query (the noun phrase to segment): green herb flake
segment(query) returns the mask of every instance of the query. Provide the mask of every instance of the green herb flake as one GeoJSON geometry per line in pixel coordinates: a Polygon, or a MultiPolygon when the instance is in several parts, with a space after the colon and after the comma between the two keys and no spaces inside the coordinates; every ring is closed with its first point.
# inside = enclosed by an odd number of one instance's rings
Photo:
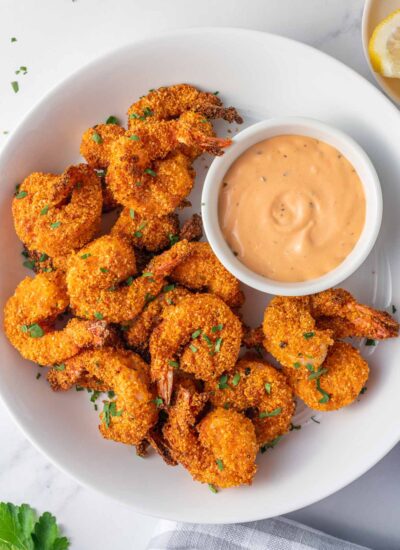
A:
{"type": "Polygon", "coordinates": [[[109,399],[113,399],[115,396],[115,392],[113,390],[109,390],[107,393],[109,399]]]}
{"type": "Polygon", "coordinates": [[[163,399],[159,396],[157,396],[154,400],[154,402],[157,408],[158,408],[162,407],[164,403],[163,399]]]}
{"type": "Polygon", "coordinates": [[[122,415],[122,410],[118,411],[117,410],[115,401],[104,401],[102,421],[108,429],[110,427],[111,417],[120,416],[122,415]]]}
{"type": "Polygon", "coordinates": [[[296,425],[292,423],[291,423],[289,428],[289,432],[290,431],[300,430],[302,426],[300,425],[296,425]]]}
{"type": "Polygon", "coordinates": [[[55,222],[51,224],[50,223],[50,227],[51,229],[55,229],[59,227],[60,227],[61,223],[62,222],[58,221],[56,222],[55,222]]]}
{"type": "Polygon", "coordinates": [[[129,139],[135,141],[139,141],[140,139],[141,138],[137,135],[134,134],[130,136],[129,139]]]}
{"type": "Polygon", "coordinates": [[[292,365],[295,366],[293,367],[297,369],[301,367],[301,363],[300,362],[296,362],[292,365]]]}
{"type": "Polygon", "coordinates": [[[215,333],[222,330],[224,326],[223,324],[219,324],[217,325],[212,327],[211,332],[214,333],[215,333]]]}
{"type": "Polygon", "coordinates": [[[308,371],[313,373],[314,372],[314,368],[312,364],[311,363],[307,363],[305,366],[308,371]]]}
{"type": "Polygon", "coordinates": [[[12,81],[11,84],[12,88],[14,92],[14,93],[18,93],[19,89],[19,83],[16,81],[12,81]]]}
{"type": "Polygon", "coordinates": [[[144,272],[142,275],[142,277],[147,278],[151,278],[155,275],[151,272],[144,272]]]}
{"type": "Polygon", "coordinates": [[[53,369],[57,371],[64,371],[66,367],[67,366],[63,363],[55,365],[54,365],[53,369]]]}
{"type": "Polygon", "coordinates": [[[168,284],[170,285],[165,285],[163,288],[163,293],[166,293],[171,291],[175,289],[175,284],[168,284]]]}
{"type": "Polygon", "coordinates": [[[150,175],[152,177],[157,177],[157,176],[156,172],[149,168],[146,168],[144,171],[144,173],[150,175]]]}
{"type": "Polygon", "coordinates": [[[213,95],[217,95],[215,96],[219,95],[220,92],[219,91],[215,91],[213,94],[213,95]]]}
{"type": "Polygon", "coordinates": [[[76,384],[75,388],[77,392],[79,392],[84,391],[84,387],[77,385],[76,384]]]}
{"type": "Polygon", "coordinates": [[[95,132],[92,135],[92,139],[95,143],[100,144],[104,141],[103,140],[99,133],[95,132]]]}
{"type": "Polygon", "coordinates": [[[278,416],[282,411],[282,409],[283,408],[279,407],[270,412],[265,411],[259,413],[259,419],[272,417],[278,416]]]}
{"type": "Polygon", "coordinates": [[[17,38],[15,37],[11,37],[11,43],[13,43],[17,42],[17,38]]]}
{"type": "Polygon", "coordinates": [[[220,337],[216,340],[214,349],[217,354],[220,350],[223,342],[223,338],[220,337]]]}
{"type": "Polygon", "coordinates": [[[42,262],[46,261],[49,257],[46,253],[42,253],[40,256],[38,261],[41,262],[42,262]]]}
{"type": "Polygon", "coordinates": [[[109,271],[108,269],[104,267],[101,267],[99,268],[102,273],[108,273],[109,271]]]}
{"type": "Polygon", "coordinates": [[[41,373],[39,371],[36,375],[36,380],[37,380],[41,377],[41,373]]]}
{"type": "Polygon", "coordinates": [[[15,196],[16,199],[20,199],[24,198],[29,194],[25,191],[22,191],[18,192],[15,196]]]}
{"type": "Polygon", "coordinates": [[[23,262],[23,266],[29,269],[34,270],[35,268],[35,261],[31,260],[27,260],[23,262]]]}
{"type": "Polygon", "coordinates": [[[40,215],[47,215],[49,209],[49,205],[47,205],[40,211],[40,215]]]}
{"type": "Polygon", "coordinates": [[[192,344],[190,344],[189,347],[192,352],[195,353],[198,351],[198,348],[192,344]]]}
{"type": "Polygon", "coordinates": [[[235,373],[235,374],[232,379],[232,382],[231,382],[233,386],[237,386],[239,384],[241,376],[240,373],[235,373]]]}
{"type": "Polygon", "coordinates": [[[280,435],[282,436],[278,436],[272,440],[261,447],[260,450],[262,454],[266,452],[268,448],[274,448],[282,438],[284,436],[280,435]]]}
{"type": "Polygon", "coordinates": [[[171,247],[179,241],[179,236],[170,233],[168,236],[169,237],[170,245],[171,247]]]}
{"type": "Polygon", "coordinates": [[[200,329],[198,329],[192,333],[191,338],[194,339],[198,338],[202,333],[202,330],[200,329]]]}
{"type": "Polygon", "coordinates": [[[224,467],[223,461],[220,459],[216,459],[216,463],[217,465],[219,470],[222,471],[223,471],[224,467]]]}
{"type": "Polygon", "coordinates": [[[101,394],[101,392],[97,390],[94,390],[91,396],[90,401],[93,403],[95,403],[100,396],[101,394]]]}
{"type": "Polygon", "coordinates": [[[322,397],[318,402],[322,404],[326,403],[330,400],[330,396],[326,391],[321,388],[320,383],[320,378],[317,378],[316,383],[316,385],[318,392],[322,394],[322,397]]]}
{"type": "Polygon", "coordinates": [[[121,125],[120,124],[120,122],[118,118],[113,115],[111,115],[107,118],[106,123],[107,124],[121,125]]]}
{"type": "Polygon", "coordinates": [[[215,494],[219,493],[218,492],[217,488],[212,484],[210,483],[209,482],[208,486],[211,492],[215,494]]]}
{"type": "Polygon", "coordinates": [[[228,375],[227,374],[223,374],[220,378],[218,384],[218,388],[222,390],[226,389],[229,387],[227,383],[228,379],[228,375]]]}
{"type": "Polygon", "coordinates": [[[91,256],[91,254],[90,253],[86,253],[80,256],[80,258],[84,260],[85,260],[91,256]]]}
{"type": "Polygon", "coordinates": [[[395,305],[392,305],[392,314],[395,314],[397,311],[397,309],[395,305]]]}
{"type": "Polygon", "coordinates": [[[134,280],[134,277],[132,276],[130,276],[126,279],[125,284],[127,286],[131,286],[134,280]]]}
{"type": "Polygon", "coordinates": [[[271,392],[271,384],[267,382],[268,383],[265,383],[264,387],[267,394],[270,394],[271,392]]]}
{"type": "Polygon", "coordinates": [[[364,386],[361,390],[360,393],[360,395],[362,395],[366,392],[368,388],[364,386]]]}
{"type": "Polygon", "coordinates": [[[145,298],[145,302],[146,304],[154,300],[155,298],[155,296],[150,293],[146,293],[145,298]]]}
{"type": "Polygon", "coordinates": [[[368,346],[376,346],[376,341],[373,339],[368,338],[367,340],[366,338],[365,345],[368,346]]]}
{"type": "Polygon", "coordinates": [[[309,339],[313,338],[315,335],[316,334],[313,331],[309,332],[303,333],[303,337],[308,340],[309,339]]]}
{"type": "Polygon", "coordinates": [[[178,369],[179,367],[179,363],[177,361],[171,360],[169,361],[169,365],[173,367],[174,368],[178,369]]]}
{"type": "Polygon", "coordinates": [[[102,314],[99,312],[95,312],[94,315],[95,318],[99,320],[102,320],[103,318],[103,314],[102,314]]]}
{"type": "Polygon", "coordinates": [[[25,333],[29,333],[29,336],[33,338],[38,338],[42,337],[44,334],[44,332],[40,325],[36,324],[26,325],[22,325],[21,330],[25,333]]]}
{"type": "Polygon", "coordinates": [[[129,214],[131,219],[135,219],[135,210],[132,208],[129,209],[129,214]]]}
{"type": "Polygon", "coordinates": [[[328,369],[324,368],[319,368],[318,370],[312,373],[308,376],[308,380],[312,380],[316,379],[325,374],[328,372],[328,369]]]}

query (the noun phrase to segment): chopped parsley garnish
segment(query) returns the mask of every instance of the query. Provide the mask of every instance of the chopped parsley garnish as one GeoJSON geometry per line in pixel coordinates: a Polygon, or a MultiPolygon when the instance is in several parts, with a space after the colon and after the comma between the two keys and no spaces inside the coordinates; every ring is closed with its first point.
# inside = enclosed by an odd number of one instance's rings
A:
{"type": "Polygon", "coordinates": [[[15,37],[11,37],[11,43],[13,43],[17,41],[17,38],[15,37]]]}
{"type": "Polygon", "coordinates": [[[225,410],[229,410],[231,407],[231,403],[227,402],[223,405],[223,407],[225,410]]]}
{"type": "Polygon", "coordinates": [[[133,282],[134,278],[133,276],[130,276],[126,279],[125,284],[127,286],[131,286],[133,282]]]}
{"type": "Polygon", "coordinates": [[[224,326],[223,324],[219,324],[217,325],[212,327],[211,332],[214,333],[215,333],[222,330],[224,326]]]}
{"type": "Polygon", "coordinates": [[[132,208],[129,209],[129,214],[131,219],[135,219],[135,210],[132,208]]]}
{"type": "Polygon", "coordinates": [[[368,346],[376,346],[376,341],[373,339],[368,338],[367,340],[366,338],[365,345],[368,346]]]}
{"type": "Polygon", "coordinates": [[[245,375],[247,376],[251,373],[251,369],[248,367],[246,367],[245,370],[245,375]]]}
{"type": "Polygon", "coordinates": [[[50,228],[53,229],[58,228],[61,224],[61,222],[59,221],[55,222],[51,224],[50,223],[50,228]]]}
{"type": "Polygon", "coordinates": [[[310,332],[303,333],[303,336],[305,339],[309,339],[315,336],[315,333],[312,331],[310,332]]]}
{"type": "Polygon", "coordinates": [[[175,284],[170,284],[163,287],[163,292],[166,293],[175,289],[175,284]]]}
{"type": "Polygon", "coordinates": [[[101,136],[96,132],[95,131],[92,135],[92,139],[95,143],[100,144],[104,141],[103,140],[101,136]]]}
{"type": "Polygon", "coordinates": [[[367,387],[363,387],[360,392],[360,395],[362,395],[366,392],[368,388],[367,387]]]}
{"type": "Polygon", "coordinates": [[[311,420],[316,423],[319,424],[320,424],[320,421],[316,420],[315,416],[311,416],[311,420]]]}
{"type": "Polygon", "coordinates": [[[217,465],[219,470],[222,471],[223,471],[224,467],[223,461],[220,459],[216,459],[216,463],[217,465]]]}
{"type": "Polygon", "coordinates": [[[149,278],[151,278],[155,275],[151,272],[144,272],[142,275],[142,277],[149,278]]]}
{"type": "Polygon", "coordinates": [[[192,352],[195,353],[198,351],[198,348],[192,344],[190,344],[189,347],[192,352]]]}
{"type": "Polygon", "coordinates": [[[240,377],[240,373],[236,373],[233,378],[232,380],[232,384],[233,386],[237,386],[239,384],[241,376],[240,377]]]}
{"type": "Polygon", "coordinates": [[[45,215],[47,214],[49,209],[49,205],[47,205],[40,211],[40,215],[45,215]]]}
{"type": "Polygon", "coordinates": [[[111,421],[111,417],[120,416],[122,415],[122,410],[118,411],[117,412],[116,402],[114,401],[106,401],[104,402],[103,411],[103,415],[102,420],[108,429],[111,421]]]}
{"type": "Polygon", "coordinates": [[[216,340],[214,349],[217,354],[220,350],[223,342],[223,338],[220,337],[216,340]]]}
{"type": "Polygon", "coordinates": [[[201,329],[198,329],[192,333],[191,338],[194,339],[198,338],[201,335],[202,331],[201,329]]]}
{"type": "Polygon", "coordinates": [[[36,322],[35,324],[27,325],[22,325],[21,328],[22,332],[27,333],[29,333],[29,336],[33,338],[39,338],[43,336],[44,332],[42,328],[36,322]]]}
{"type": "Polygon", "coordinates": [[[307,370],[313,373],[314,372],[314,368],[312,364],[308,363],[305,366],[307,370]]]}
{"type": "Polygon", "coordinates": [[[144,221],[139,225],[138,230],[134,232],[134,236],[138,238],[141,238],[143,236],[142,231],[146,226],[147,225],[147,221],[144,221]]]}
{"type": "Polygon", "coordinates": [[[221,92],[217,91],[216,91],[212,94],[217,95],[221,92]]]}
{"type": "Polygon", "coordinates": [[[113,390],[109,390],[107,393],[109,399],[113,399],[115,396],[115,392],[113,390]]]}
{"type": "Polygon", "coordinates": [[[179,368],[179,363],[177,361],[171,360],[169,361],[169,365],[173,367],[174,368],[179,368]]]}
{"type": "Polygon", "coordinates": [[[84,387],[77,385],[76,384],[75,388],[77,392],[79,392],[84,391],[84,387]]]}
{"type": "Polygon", "coordinates": [[[218,492],[217,488],[212,484],[210,483],[209,482],[208,486],[212,493],[217,494],[218,492]]]}
{"type": "Polygon", "coordinates": [[[120,122],[118,118],[112,115],[108,117],[106,121],[106,124],[109,124],[120,125],[120,122]]]}
{"type": "Polygon", "coordinates": [[[63,363],[56,365],[53,366],[54,370],[59,371],[64,371],[66,367],[67,366],[63,363]]]}
{"type": "Polygon", "coordinates": [[[259,413],[259,418],[263,418],[272,417],[278,416],[282,411],[282,409],[283,408],[279,407],[270,412],[264,411],[259,413]]]}
{"type": "Polygon", "coordinates": [[[261,447],[260,449],[261,453],[265,453],[267,449],[272,448],[274,448],[277,444],[282,438],[284,436],[280,435],[275,438],[261,447]]]}
{"type": "Polygon", "coordinates": [[[16,73],[17,75],[21,73],[24,75],[26,75],[28,71],[26,66],[20,66],[18,70],[15,71],[15,75],[16,73]]]}
{"type": "Polygon", "coordinates": [[[269,394],[271,393],[271,384],[269,383],[265,383],[265,385],[264,385],[266,393],[269,394]]]}
{"type": "Polygon", "coordinates": [[[150,293],[146,293],[145,298],[145,302],[146,304],[154,300],[155,298],[155,296],[150,293]]]}
{"type": "Polygon", "coordinates": [[[16,93],[19,91],[19,83],[16,81],[12,81],[11,84],[12,88],[15,94],[16,93]]]}
{"type": "Polygon", "coordinates": [[[46,253],[42,253],[39,258],[38,260],[39,262],[43,262],[47,260],[49,257],[46,253]]]}
{"type": "Polygon", "coordinates": [[[317,379],[324,374],[328,373],[328,369],[324,368],[319,368],[317,371],[313,372],[308,376],[308,380],[312,380],[317,379]]]}
{"type": "Polygon", "coordinates": [[[149,175],[153,177],[156,177],[157,176],[156,172],[149,168],[146,168],[144,171],[144,173],[149,175]]]}
{"type": "Polygon", "coordinates": [[[23,262],[23,266],[29,269],[34,270],[36,263],[35,265],[35,261],[31,260],[27,260],[23,262]]]}
{"type": "Polygon", "coordinates": [[[218,384],[219,389],[224,390],[222,389],[226,389],[229,387],[227,383],[228,379],[228,375],[227,374],[223,374],[220,378],[218,384]]]}
{"type": "Polygon", "coordinates": [[[168,236],[169,237],[170,245],[171,247],[179,241],[179,236],[170,233],[168,236]]]}
{"type": "Polygon", "coordinates": [[[101,267],[99,268],[102,273],[108,273],[109,271],[108,269],[104,267],[101,267]]]}
{"type": "Polygon", "coordinates": [[[300,362],[296,362],[292,365],[295,366],[293,367],[297,369],[301,367],[301,363],[300,362]]]}
{"type": "Polygon", "coordinates": [[[25,191],[21,191],[19,192],[15,195],[16,199],[21,199],[27,196],[29,194],[25,191]]]}
{"type": "Polygon", "coordinates": [[[135,141],[139,141],[140,139],[141,138],[137,135],[134,134],[130,136],[129,139],[135,141]]]}
{"type": "Polygon", "coordinates": [[[39,371],[36,375],[36,380],[37,380],[41,377],[41,373],[39,371]]]}
{"type": "Polygon", "coordinates": [[[392,312],[394,315],[397,311],[397,309],[395,305],[392,305],[392,312]]]}
{"type": "Polygon", "coordinates": [[[320,378],[317,378],[316,384],[317,390],[322,394],[322,398],[317,402],[324,404],[322,403],[327,403],[330,399],[330,397],[328,393],[320,387],[320,378]]]}
{"type": "Polygon", "coordinates": [[[292,423],[291,422],[289,429],[289,431],[300,430],[302,426],[300,425],[296,425],[292,423]]]}
{"type": "Polygon", "coordinates": [[[91,255],[90,253],[86,253],[81,256],[79,257],[84,260],[90,257],[91,255]]]}
{"type": "Polygon", "coordinates": [[[95,403],[101,394],[101,392],[97,390],[94,390],[91,396],[90,401],[93,403],[95,403]]]}
{"type": "Polygon", "coordinates": [[[163,399],[159,396],[157,396],[154,400],[154,402],[157,408],[160,408],[164,403],[163,399]]]}
{"type": "Polygon", "coordinates": [[[102,314],[99,312],[95,312],[94,315],[95,318],[99,320],[102,320],[103,318],[103,314],[102,314]]]}

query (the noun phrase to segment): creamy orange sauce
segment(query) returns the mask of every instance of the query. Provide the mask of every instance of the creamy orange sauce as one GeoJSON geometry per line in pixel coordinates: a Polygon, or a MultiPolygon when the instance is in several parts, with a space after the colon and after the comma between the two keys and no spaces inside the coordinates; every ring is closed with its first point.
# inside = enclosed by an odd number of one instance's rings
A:
{"type": "Polygon", "coordinates": [[[366,201],[362,184],[358,175],[350,162],[333,147],[325,143],[309,137],[292,135],[282,135],[258,143],[246,150],[232,165],[224,177],[219,198],[219,222],[225,238],[235,255],[248,267],[255,272],[275,280],[289,282],[298,282],[312,279],[323,275],[337,267],[353,249],[359,238],[365,222],[366,201]]]}

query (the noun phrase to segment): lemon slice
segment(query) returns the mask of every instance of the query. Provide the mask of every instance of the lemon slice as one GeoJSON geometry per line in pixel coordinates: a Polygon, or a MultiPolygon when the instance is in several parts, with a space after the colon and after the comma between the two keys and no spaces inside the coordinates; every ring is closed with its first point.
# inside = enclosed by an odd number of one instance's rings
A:
{"type": "Polygon", "coordinates": [[[391,14],[378,25],[375,29],[370,40],[368,49],[371,63],[375,71],[386,77],[395,78],[400,78],[400,9],[391,14]]]}

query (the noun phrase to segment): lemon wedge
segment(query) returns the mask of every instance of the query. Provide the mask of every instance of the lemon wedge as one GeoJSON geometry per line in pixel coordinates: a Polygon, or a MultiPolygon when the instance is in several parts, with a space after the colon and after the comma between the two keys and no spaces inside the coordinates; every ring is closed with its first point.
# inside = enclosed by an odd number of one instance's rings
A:
{"type": "Polygon", "coordinates": [[[370,39],[368,49],[371,63],[375,71],[386,77],[393,78],[400,78],[400,8],[383,20],[375,29],[370,39]]]}

